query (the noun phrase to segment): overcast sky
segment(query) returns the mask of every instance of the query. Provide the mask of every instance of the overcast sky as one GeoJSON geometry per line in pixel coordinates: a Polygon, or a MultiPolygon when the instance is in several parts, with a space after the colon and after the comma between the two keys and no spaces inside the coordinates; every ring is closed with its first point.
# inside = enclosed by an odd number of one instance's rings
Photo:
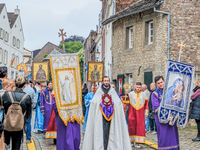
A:
{"type": "Polygon", "coordinates": [[[66,33],[67,31],[67,36],[73,35],[77,35],[82,36],[86,38],[89,34],[90,30],[96,30],[96,26],[98,23],[98,16],[100,12],[102,4],[100,0],[1,0],[0,4],[1,3],[5,3],[8,12],[13,12],[17,5],[20,10],[20,13],[22,22],[23,30],[25,38],[25,42],[24,46],[26,49],[33,50],[41,48],[49,41],[57,45],[58,45],[61,40],[58,36],[59,29],[63,28],[66,33]]]}

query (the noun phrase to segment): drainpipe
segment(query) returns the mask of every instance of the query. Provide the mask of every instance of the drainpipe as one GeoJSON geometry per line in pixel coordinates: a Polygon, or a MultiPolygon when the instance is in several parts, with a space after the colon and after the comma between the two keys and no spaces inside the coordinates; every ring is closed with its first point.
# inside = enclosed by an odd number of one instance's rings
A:
{"type": "Polygon", "coordinates": [[[168,33],[167,46],[167,52],[168,54],[167,55],[169,61],[170,59],[170,14],[171,13],[167,12],[156,10],[156,7],[154,7],[154,12],[160,13],[168,15],[168,33]]]}

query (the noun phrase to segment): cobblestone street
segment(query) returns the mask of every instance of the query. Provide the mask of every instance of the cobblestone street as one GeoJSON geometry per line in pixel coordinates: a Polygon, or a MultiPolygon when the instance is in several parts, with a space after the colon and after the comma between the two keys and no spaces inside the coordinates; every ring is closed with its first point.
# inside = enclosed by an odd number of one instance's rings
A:
{"type": "MultiPolygon", "coordinates": [[[[198,142],[192,142],[192,139],[196,137],[197,133],[197,129],[196,129],[193,127],[187,127],[184,129],[179,129],[179,134],[180,146],[181,150],[199,150],[200,148],[200,143],[198,142]]],[[[21,147],[21,150],[35,150],[33,149],[40,150],[56,150],[56,146],[53,143],[53,139],[44,139],[44,135],[42,134],[37,134],[32,131],[32,138],[34,142],[34,147],[29,146],[29,148],[27,145],[24,139],[24,142],[21,147]]],[[[156,134],[148,133],[147,136],[146,140],[157,144],[157,136],[156,134]]],[[[140,145],[142,146],[141,149],[146,150],[153,150],[153,148],[152,148],[147,145],[140,145]]],[[[34,126],[35,112],[33,112],[32,121],[32,127],[34,126]]],[[[133,148],[133,150],[136,150],[136,148],[133,148]]]]}

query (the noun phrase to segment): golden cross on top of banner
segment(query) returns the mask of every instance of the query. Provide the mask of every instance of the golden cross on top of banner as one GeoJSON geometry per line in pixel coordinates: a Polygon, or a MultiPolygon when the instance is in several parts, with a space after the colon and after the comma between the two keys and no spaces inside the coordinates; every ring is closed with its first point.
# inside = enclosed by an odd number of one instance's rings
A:
{"type": "Polygon", "coordinates": [[[61,33],[58,33],[60,38],[61,35],[62,37],[62,44],[65,44],[64,37],[65,36],[66,38],[66,33],[67,32],[63,33],[64,29],[59,29],[61,33]]]}
{"type": "Polygon", "coordinates": [[[186,44],[183,45],[183,41],[182,40],[180,45],[180,43],[178,43],[178,47],[180,47],[179,57],[178,61],[180,62],[182,50],[183,46],[185,49],[186,44]]]}

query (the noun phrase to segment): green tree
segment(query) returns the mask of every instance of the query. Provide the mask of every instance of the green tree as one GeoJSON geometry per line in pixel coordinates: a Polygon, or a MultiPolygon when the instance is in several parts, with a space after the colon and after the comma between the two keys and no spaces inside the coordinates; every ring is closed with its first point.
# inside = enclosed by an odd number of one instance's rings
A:
{"type": "Polygon", "coordinates": [[[81,79],[83,82],[83,76],[84,62],[84,49],[82,48],[78,51],[79,59],[80,69],[81,75],[81,79]]]}
{"type": "MultiPolygon", "coordinates": [[[[82,42],[78,41],[79,42],[75,41],[68,41],[70,42],[66,42],[65,45],[65,49],[67,52],[68,53],[76,53],[83,47],[82,42]]],[[[63,48],[63,44],[60,44],[59,47],[62,48],[63,48]]]]}

